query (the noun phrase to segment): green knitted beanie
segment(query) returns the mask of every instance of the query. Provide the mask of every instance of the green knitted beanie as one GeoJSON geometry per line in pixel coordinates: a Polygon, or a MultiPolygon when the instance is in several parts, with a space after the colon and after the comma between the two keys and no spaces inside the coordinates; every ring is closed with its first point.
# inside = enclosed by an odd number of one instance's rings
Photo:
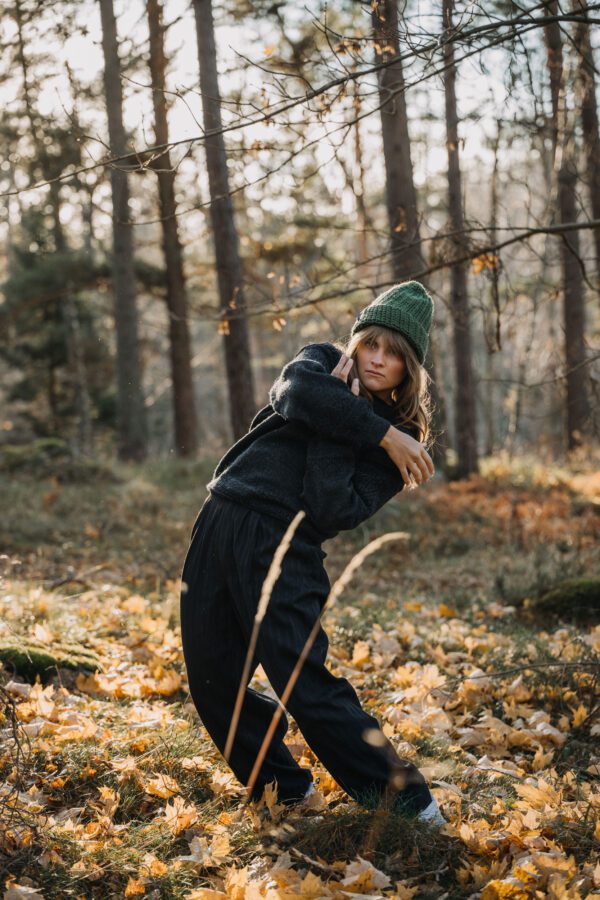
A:
{"type": "Polygon", "coordinates": [[[398,331],[409,341],[416,351],[420,363],[423,364],[426,354],[433,313],[433,299],[418,281],[409,281],[393,286],[381,294],[368,306],[359,313],[351,330],[351,335],[373,324],[377,324],[398,331]]]}

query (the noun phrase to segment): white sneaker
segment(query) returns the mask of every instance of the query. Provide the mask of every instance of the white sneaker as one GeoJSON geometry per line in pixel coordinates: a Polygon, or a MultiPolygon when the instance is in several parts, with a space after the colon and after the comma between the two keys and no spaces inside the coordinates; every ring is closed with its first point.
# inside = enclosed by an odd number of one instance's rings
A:
{"type": "Polygon", "coordinates": [[[443,816],[435,798],[433,798],[430,804],[415,817],[420,821],[441,827],[448,822],[443,816]]]}
{"type": "Polygon", "coordinates": [[[301,802],[303,802],[307,800],[314,792],[315,794],[315,786],[313,782],[311,782],[301,802]]]}

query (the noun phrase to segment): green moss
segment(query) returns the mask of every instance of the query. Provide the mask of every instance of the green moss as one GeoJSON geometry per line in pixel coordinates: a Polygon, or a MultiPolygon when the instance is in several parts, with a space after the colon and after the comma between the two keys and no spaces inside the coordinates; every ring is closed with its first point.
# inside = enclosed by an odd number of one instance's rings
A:
{"type": "Polygon", "coordinates": [[[556,586],[530,601],[530,608],[536,612],[552,613],[566,619],[589,620],[595,622],[600,621],[600,577],[591,576],[566,579],[560,582],[556,586]]]}
{"type": "Polygon", "coordinates": [[[0,660],[6,669],[11,670],[33,684],[38,674],[42,682],[49,680],[58,669],[63,668],[75,671],[96,671],[101,668],[99,659],[94,652],[74,642],[59,642],[48,645],[26,639],[11,638],[0,640],[0,660]]]}

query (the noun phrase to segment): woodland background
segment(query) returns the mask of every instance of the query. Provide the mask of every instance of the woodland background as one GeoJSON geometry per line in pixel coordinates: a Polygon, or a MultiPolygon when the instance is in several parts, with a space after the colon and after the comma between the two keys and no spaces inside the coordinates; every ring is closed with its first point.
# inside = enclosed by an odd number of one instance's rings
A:
{"type": "MultiPolygon", "coordinates": [[[[581,898],[600,895],[599,509],[600,141],[597,104],[600,4],[571,0],[532,2],[320,2],[173,0],[6,0],[0,11],[0,425],[0,661],[0,887],[4,898],[149,896],[193,900],[289,900],[293,898],[581,898]],[[243,794],[201,727],[187,691],[178,620],[179,577],[192,526],[217,459],[246,429],[282,366],[308,341],[345,339],[359,310],[387,286],[410,277],[424,282],[436,301],[427,366],[433,381],[436,476],[418,490],[406,491],[358,529],[326,542],[331,583],[373,538],[398,533],[363,562],[324,624],[331,636],[330,667],[349,678],[399,751],[422,767],[449,823],[441,832],[357,809],[319,764],[292,722],[287,738],[293,753],[321,778],[312,808],[287,816],[270,795],[267,815],[243,806],[243,794]]],[[[259,668],[253,686],[271,690],[259,668]]]]}
{"type": "Polygon", "coordinates": [[[600,252],[600,145],[596,91],[596,6],[543,3],[524,9],[512,3],[440,5],[351,2],[304,9],[288,3],[237,3],[212,11],[205,3],[128,4],[121,9],[109,3],[19,1],[4,6],[0,188],[3,196],[2,342],[3,444],[23,447],[36,440],[56,442],[73,456],[117,453],[121,459],[184,455],[221,447],[243,434],[277,372],[304,342],[347,337],[357,311],[389,284],[415,276],[425,282],[438,302],[428,363],[436,396],[437,461],[460,477],[477,470],[480,456],[532,448],[545,459],[557,458],[598,433],[598,260],[600,252]]]}

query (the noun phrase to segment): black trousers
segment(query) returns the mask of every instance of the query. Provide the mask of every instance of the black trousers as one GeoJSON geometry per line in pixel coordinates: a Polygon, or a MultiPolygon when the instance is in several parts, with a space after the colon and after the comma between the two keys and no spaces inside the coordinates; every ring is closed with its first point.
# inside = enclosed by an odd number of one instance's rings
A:
{"type": "MultiPolygon", "coordinates": [[[[219,749],[223,753],[262,585],[276,548],[286,528],[285,523],[212,493],[206,500],[195,523],[182,574],[181,615],[182,642],[191,696],[204,726],[219,749]]],[[[322,627],[287,703],[287,710],[295,719],[308,745],[342,788],[357,801],[369,805],[388,790],[391,782],[403,789],[397,796],[408,811],[417,813],[428,805],[433,797],[416,766],[400,759],[384,736],[376,719],[364,711],[352,686],[346,679],[334,676],[325,666],[329,641],[322,627]]],[[[296,533],[284,559],[259,633],[252,674],[260,662],[276,694],[281,695],[313,625],[322,610],[330,588],[321,547],[296,533]]],[[[246,686],[246,693],[229,763],[240,783],[246,784],[277,705],[271,698],[246,686]]],[[[252,795],[257,799],[267,783],[276,782],[280,801],[291,802],[304,796],[312,780],[310,770],[298,766],[283,740],[289,724],[283,714],[271,742],[252,795]]]]}

